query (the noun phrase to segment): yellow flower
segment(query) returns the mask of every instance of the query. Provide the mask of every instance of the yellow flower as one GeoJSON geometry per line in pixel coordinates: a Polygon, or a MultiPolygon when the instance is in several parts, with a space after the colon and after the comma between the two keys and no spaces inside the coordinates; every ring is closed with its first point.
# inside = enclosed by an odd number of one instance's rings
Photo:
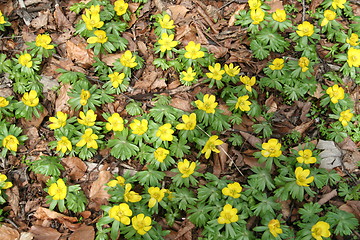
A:
{"type": "Polygon", "coordinates": [[[0,107],[5,107],[9,105],[9,101],[5,98],[4,97],[0,97],[0,107]]]}
{"type": "Polygon", "coordinates": [[[95,134],[93,134],[93,130],[91,128],[87,128],[82,136],[80,141],[75,145],[78,147],[83,147],[85,144],[87,148],[92,148],[97,149],[98,147],[98,143],[97,145],[96,139],[98,139],[98,136],[95,134]]]}
{"type": "Polygon", "coordinates": [[[169,150],[165,149],[161,147],[157,148],[154,152],[154,155],[155,159],[159,162],[163,162],[166,158],[169,153],[170,153],[169,150]]]}
{"type": "Polygon", "coordinates": [[[240,72],[240,68],[241,67],[237,66],[234,67],[233,63],[228,64],[230,65],[225,64],[224,67],[225,73],[231,77],[233,77],[239,74],[240,72]]]}
{"type": "Polygon", "coordinates": [[[146,119],[142,119],[141,121],[137,119],[134,119],[132,123],[129,125],[131,129],[133,134],[139,135],[143,135],[148,129],[148,121],[146,119]]]}
{"type": "Polygon", "coordinates": [[[313,154],[312,151],[309,149],[304,149],[306,150],[301,150],[297,153],[301,156],[296,158],[299,163],[303,163],[308,164],[316,163],[316,158],[311,155],[313,154]]]}
{"type": "Polygon", "coordinates": [[[251,102],[249,101],[247,101],[249,97],[248,95],[243,95],[245,96],[238,97],[237,102],[235,105],[235,109],[240,109],[242,111],[249,111],[250,109],[251,102]]]}
{"type": "Polygon", "coordinates": [[[269,221],[268,226],[270,232],[274,237],[278,237],[278,234],[282,234],[283,232],[284,231],[280,228],[280,224],[279,220],[275,219],[273,219],[269,221]]]}
{"type": "Polygon", "coordinates": [[[347,62],[350,67],[360,67],[360,49],[356,49],[352,47],[350,47],[348,51],[347,62]]]}
{"type": "Polygon", "coordinates": [[[115,180],[112,180],[107,183],[107,186],[111,187],[115,187],[118,184],[122,186],[126,185],[125,184],[125,178],[121,176],[117,176],[115,180]]]}
{"type": "Polygon", "coordinates": [[[214,114],[215,113],[215,109],[219,103],[215,102],[216,99],[214,95],[205,94],[203,98],[203,102],[200,100],[196,100],[195,103],[198,109],[205,111],[206,113],[210,113],[214,114]]]}
{"type": "Polygon", "coordinates": [[[39,47],[41,47],[45,49],[53,49],[54,47],[54,45],[48,45],[50,44],[52,40],[50,36],[45,34],[39,34],[38,36],[37,34],[35,45],[39,47]]]}
{"type": "Polygon", "coordinates": [[[165,193],[168,191],[165,189],[161,189],[158,187],[151,187],[148,190],[149,195],[150,193],[150,199],[148,203],[148,207],[150,208],[154,207],[156,203],[162,201],[162,200],[165,195],[165,193]]]}
{"type": "Polygon", "coordinates": [[[61,139],[62,140],[57,141],[57,144],[56,151],[62,151],[60,152],[64,153],[69,150],[70,152],[72,149],[72,145],[68,138],[66,136],[62,136],[61,139]]]}
{"type": "Polygon", "coordinates": [[[239,219],[238,215],[237,214],[238,210],[237,209],[232,207],[232,205],[228,204],[227,204],[222,208],[224,209],[220,212],[220,216],[217,220],[219,224],[229,224],[233,222],[237,222],[239,219]]]}
{"type": "Polygon", "coordinates": [[[332,7],[335,9],[339,8],[343,9],[345,7],[344,5],[346,2],[346,0],[333,0],[332,3],[332,7]]]}
{"type": "Polygon", "coordinates": [[[196,163],[195,162],[191,162],[191,163],[186,159],[185,158],[182,162],[178,162],[177,167],[179,171],[182,175],[181,177],[184,178],[186,178],[190,176],[190,175],[194,173],[196,167],[196,163]]]}
{"type": "Polygon", "coordinates": [[[24,94],[21,100],[24,104],[28,106],[33,107],[37,106],[39,102],[39,98],[37,96],[37,92],[34,90],[32,90],[29,92],[24,93],[24,94]]]}
{"type": "Polygon", "coordinates": [[[262,156],[267,157],[279,157],[282,153],[281,149],[281,145],[278,141],[277,139],[269,139],[269,141],[265,143],[262,144],[262,146],[263,150],[261,152],[262,156]]]}
{"type": "Polygon", "coordinates": [[[19,144],[19,140],[14,136],[12,135],[8,135],[3,139],[2,144],[2,146],[8,149],[8,150],[16,152],[19,144]]]}
{"type": "Polygon", "coordinates": [[[0,24],[4,24],[8,21],[5,21],[5,19],[0,9],[0,24]]]}
{"type": "Polygon", "coordinates": [[[344,94],[344,89],[336,84],[331,87],[329,87],[326,91],[326,92],[329,96],[331,100],[331,102],[335,104],[338,103],[339,100],[344,99],[345,95],[344,94]]]}
{"type": "Polygon", "coordinates": [[[339,120],[344,127],[348,126],[348,124],[351,120],[353,116],[353,113],[350,112],[350,109],[344,111],[343,110],[340,114],[339,120]]]}
{"type": "Polygon", "coordinates": [[[80,99],[80,103],[82,106],[86,105],[88,100],[91,96],[91,93],[88,91],[83,89],[81,90],[80,99]]]}
{"type": "Polygon", "coordinates": [[[50,197],[51,195],[53,200],[61,200],[65,199],[65,198],[67,194],[67,187],[64,182],[63,179],[58,179],[56,183],[52,183],[50,186],[48,190],[48,195],[49,193],[50,197]]]}
{"type": "Polygon", "coordinates": [[[114,4],[114,10],[115,10],[117,15],[120,16],[121,16],[126,13],[126,12],[128,8],[128,3],[124,2],[124,0],[117,0],[114,4]]]}
{"type": "Polygon", "coordinates": [[[310,171],[309,169],[305,169],[305,170],[301,167],[297,167],[295,170],[296,184],[300,186],[305,186],[305,187],[309,186],[309,185],[312,181],[313,183],[314,177],[312,176],[308,178],[306,178],[310,175],[310,171]]]}
{"type": "Polygon", "coordinates": [[[222,191],[223,195],[228,196],[235,198],[239,198],[241,194],[242,188],[238,182],[234,182],[227,185],[227,187],[223,188],[222,191]]]}
{"type": "Polygon", "coordinates": [[[273,14],[272,12],[272,17],[275,21],[280,22],[284,22],[286,19],[286,14],[285,10],[281,9],[276,9],[276,10],[273,14]]]}
{"type": "Polygon", "coordinates": [[[118,88],[120,84],[122,84],[123,81],[125,77],[125,74],[123,73],[115,72],[108,75],[108,77],[109,77],[113,87],[116,88],[118,88]]]}
{"type": "Polygon", "coordinates": [[[212,151],[216,153],[218,153],[221,151],[219,150],[215,147],[224,143],[223,141],[219,140],[217,135],[212,135],[207,141],[204,147],[201,152],[201,153],[205,153],[205,158],[207,159],[209,158],[212,151]]]}
{"type": "Polygon", "coordinates": [[[6,182],[7,178],[7,176],[1,173],[0,174],[0,192],[1,194],[1,189],[7,189],[13,186],[14,185],[10,182],[6,182]]]}
{"type": "Polygon", "coordinates": [[[117,113],[113,113],[108,119],[108,122],[105,126],[108,131],[112,130],[115,131],[123,131],[124,129],[124,121],[122,117],[117,113]]]}
{"type": "Polygon", "coordinates": [[[86,25],[86,28],[91,31],[94,29],[92,28],[101,28],[104,24],[104,22],[100,20],[100,13],[99,15],[100,9],[100,5],[96,5],[98,6],[91,6],[90,11],[89,9],[85,9],[85,16],[83,13],[82,18],[86,25]]]}
{"type": "Polygon", "coordinates": [[[108,38],[105,31],[101,30],[96,30],[95,32],[94,30],[94,35],[96,36],[90,37],[87,39],[87,43],[92,44],[96,43],[100,43],[102,44],[107,42],[108,40],[108,38]]]}
{"type": "Polygon", "coordinates": [[[131,209],[130,209],[128,204],[124,203],[121,203],[121,204],[113,206],[109,211],[109,217],[114,219],[124,224],[125,225],[129,225],[130,223],[130,219],[129,217],[133,214],[131,209]]]}
{"type": "Polygon", "coordinates": [[[197,72],[193,72],[193,70],[190,66],[185,73],[185,71],[182,71],[182,76],[183,74],[182,80],[189,82],[193,81],[195,79],[196,73],[197,72]]]}
{"type": "Polygon", "coordinates": [[[259,0],[248,0],[248,3],[251,10],[253,10],[257,9],[261,7],[261,1],[259,0]]]}
{"type": "Polygon", "coordinates": [[[329,22],[330,21],[334,20],[336,17],[336,13],[334,11],[330,10],[325,10],[324,13],[324,18],[321,23],[320,25],[323,26],[327,25],[329,22]]]}
{"type": "Polygon", "coordinates": [[[159,19],[159,21],[161,28],[166,29],[171,29],[175,28],[174,23],[173,19],[172,21],[169,15],[167,14],[165,14],[162,19],[159,19]]]}
{"type": "Polygon", "coordinates": [[[352,33],[349,39],[348,37],[346,40],[346,42],[352,46],[356,46],[359,45],[359,38],[358,34],[352,33]]]}
{"type": "Polygon", "coordinates": [[[307,21],[305,21],[301,24],[299,24],[296,33],[301,37],[305,36],[309,36],[309,37],[313,35],[314,33],[314,25],[313,25],[307,21]]]}
{"type": "Polygon", "coordinates": [[[138,215],[133,217],[132,220],[132,225],[135,230],[137,230],[137,233],[141,235],[143,235],[147,232],[152,228],[151,223],[152,222],[150,217],[143,214],[138,214],[138,215]]]}
{"type": "Polygon", "coordinates": [[[204,52],[200,50],[201,48],[201,47],[200,43],[196,44],[195,42],[191,41],[190,41],[185,48],[186,52],[185,52],[184,56],[189,59],[195,59],[204,57],[204,52]]]}
{"type": "Polygon", "coordinates": [[[311,231],[313,237],[317,240],[323,240],[322,236],[323,237],[327,238],[331,236],[331,234],[329,230],[330,229],[330,225],[326,222],[322,221],[318,221],[315,225],[312,226],[311,231]]]}
{"type": "Polygon", "coordinates": [[[80,111],[79,116],[80,118],[77,119],[78,123],[87,126],[93,126],[95,125],[96,117],[97,119],[97,114],[95,114],[93,110],[92,111],[91,109],[86,112],[86,116],[84,113],[85,112],[80,111]]]}
{"type": "Polygon", "coordinates": [[[162,52],[169,51],[176,46],[177,46],[178,42],[177,41],[173,41],[174,37],[174,34],[172,34],[168,35],[167,33],[163,33],[162,32],[161,37],[158,41],[158,42],[160,45],[160,51],[162,52]]]}
{"type": "Polygon", "coordinates": [[[215,80],[219,80],[218,81],[222,79],[222,75],[226,72],[223,70],[221,70],[221,65],[218,63],[217,63],[213,66],[208,66],[208,68],[210,72],[205,74],[207,77],[215,80]]]}
{"type": "Polygon", "coordinates": [[[21,65],[26,67],[31,68],[33,64],[31,55],[27,53],[20,55],[18,59],[18,63],[21,64],[21,65]]]}
{"type": "Polygon", "coordinates": [[[63,127],[66,125],[67,118],[67,114],[60,111],[59,110],[56,114],[56,117],[50,117],[49,120],[53,124],[49,124],[49,128],[53,130],[56,129],[63,127]]]}
{"type": "Polygon", "coordinates": [[[181,123],[176,126],[176,129],[181,130],[191,130],[195,129],[196,125],[196,114],[194,113],[189,114],[191,115],[182,115],[182,119],[184,123],[181,123]]]}
{"type": "Polygon", "coordinates": [[[253,20],[252,24],[256,25],[261,23],[264,19],[265,17],[265,13],[261,8],[257,8],[259,9],[251,10],[250,15],[251,19],[253,20]]]}
{"type": "Polygon", "coordinates": [[[139,202],[142,198],[139,194],[133,191],[131,191],[132,185],[129,183],[128,182],[125,186],[124,199],[126,202],[139,202]]]}
{"type": "Polygon", "coordinates": [[[298,67],[299,65],[302,69],[302,72],[306,72],[309,68],[308,67],[310,62],[308,58],[306,57],[301,57],[298,61],[298,67]]]}
{"type": "Polygon", "coordinates": [[[240,80],[244,85],[245,83],[245,87],[247,91],[252,92],[252,88],[251,88],[256,82],[256,78],[255,76],[251,78],[247,76],[240,76],[240,80]]]}
{"type": "Polygon", "coordinates": [[[128,50],[123,54],[120,58],[120,62],[124,67],[133,68],[137,66],[139,64],[136,61],[136,57],[132,55],[132,52],[128,50]]]}
{"type": "Polygon", "coordinates": [[[172,127],[170,123],[167,123],[159,127],[156,133],[156,135],[158,138],[159,136],[162,141],[171,141],[173,140],[173,136],[174,130],[171,129],[171,127],[172,127]]]}
{"type": "Polygon", "coordinates": [[[284,59],[281,58],[277,58],[273,60],[272,65],[271,65],[268,67],[272,70],[281,70],[284,66],[284,59]]]}

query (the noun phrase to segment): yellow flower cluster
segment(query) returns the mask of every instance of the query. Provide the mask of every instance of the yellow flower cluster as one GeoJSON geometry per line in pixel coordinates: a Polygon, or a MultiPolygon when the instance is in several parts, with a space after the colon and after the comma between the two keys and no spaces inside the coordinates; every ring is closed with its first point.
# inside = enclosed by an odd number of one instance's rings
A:
{"type": "Polygon", "coordinates": [[[19,140],[14,136],[12,135],[8,135],[3,139],[2,144],[2,146],[8,149],[8,150],[16,152],[19,144],[19,140]]]}
{"type": "Polygon", "coordinates": [[[39,34],[38,36],[37,34],[35,45],[39,47],[41,47],[48,50],[53,49],[54,49],[54,45],[50,45],[50,44],[52,40],[50,36],[45,34],[39,34]]]}
{"type": "Polygon", "coordinates": [[[264,158],[265,157],[278,157],[282,154],[281,147],[281,143],[279,143],[277,139],[269,139],[269,141],[265,143],[262,144],[263,151],[262,149],[261,153],[264,158]]]}
{"type": "Polygon", "coordinates": [[[123,0],[117,0],[114,4],[114,9],[117,15],[120,16],[124,15],[126,12],[128,8],[128,3],[127,3],[123,0]]]}
{"type": "Polygon", "coordinates": [[[229,224],[235,222],[236,222],[239,220],[239,216],[237,215],[238,209],[232,207],[232,205],[228,204],[227,204],[222,208],[224,209],[220,212],[220,216],[217,220],[219,224],[229,224]]]}
{"type": "Polygon", "coordinates": [[[3,14],[0,9],[0,24],[5,24],[6,23],[5,18],[3,15],[3,14]]]}
{"type": "Polygon", "coordinates": [[[82,15],[82,18],[86,25],[86,28],[91,31],[95,28],[101,28],[104,24],[104,22],[100,20],[100,5],[96,5],[96,6],[93,5],[89,8],[91,9],[85,9],[85,14],[82,15]]]}
{"type": "Polygon", "coordinates": [[[223,141],[219,140],[217,135],[212,135],[207,141],[204,147],[201,152],[205,154],[205,158],[207,159],[209,158],[212,151],[216,153],[218,153],[221,151],[219,150],[215,147],[224,143],[223,141]]]}
{"type": "Polygon", "coordinates": [[[66,198],[67,192],[67,187],[64,182],[63,179],[58,179],[57,182],[51,184],[48,190],[49,195],[51,196],[53,200],[62,200],[66,198]]]}
{"type": "Polygon", "coordinates": [[[331,102],[335,104],[339,102],[337,101],[344,99],[345,95],[344,94],[344,89],[336,84],[331,87],[329,87],[326,91],[327,94],[329,95],[331,102]]]}
{"type": "Polygon", "coordinates": [[[1,173],[0,174],[0,194],[2,189],[7,189],[12,187],[14,185],[10,182],[6,181],[7,180],[7,176],[1,173]]]}
{"type": "Polygon", "coordinates": [[[26,67],[31,68],[33,65],[32,58],[30,54],[26,53],[21,55],[20,55],[18,59],[18,63],[23,66],[26,67]]]}

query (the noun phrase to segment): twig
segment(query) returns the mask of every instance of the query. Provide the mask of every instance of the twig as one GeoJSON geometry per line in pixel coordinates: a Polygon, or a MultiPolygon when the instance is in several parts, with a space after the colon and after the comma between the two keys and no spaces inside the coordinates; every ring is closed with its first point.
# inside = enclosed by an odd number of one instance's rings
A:
{"type": "Polygon", "coordinates": [[[303,9],[302,10],[302,22],[306,21],[305,20],[306,9],[305,0],[302,0],[302,5],[303,9]]]}

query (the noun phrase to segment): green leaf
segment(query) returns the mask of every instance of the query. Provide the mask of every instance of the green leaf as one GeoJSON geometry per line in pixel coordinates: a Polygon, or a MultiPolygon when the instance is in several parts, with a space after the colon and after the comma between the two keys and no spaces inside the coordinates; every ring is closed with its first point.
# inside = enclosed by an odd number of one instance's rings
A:
{"type": "Polygon", "coordinates": [[[110,153],[112,154],[111,155],[122,160],[130,159],[132,157],[136,155],[139,150],[138,146],[132,143],[127,140],[128,133],[128,129],[126,127],[124,130],[115,134],[116,139],[110,139],[107,146],[111,149],[110,153]]]}
{"type": "Polygon", "coordinates": [[[336,208],[334,212],[328,212],[326,215],[327,219],[325,220],[331,225],[331,229],[334,229],[333,233],[337,235],[342,235],[340,236],[349,235],[353,235],[352,231],[357,229],[358,225],[359,227],[359,223],[358,221],[352,213],[350,213],[337,209],[336,208]]]}
{"type": "Polygon", "coordinates": [[[301,214],[300,218],[305,222],[316,222],[318,218],[317,214],[321,212],[322,210],[321,205],[317,203],[310,202],[303,205],[303,207],[299,209],[299,213],[301,214]]]}
{"type": "MultiPolygon", "coordinates": [[[[86,210],[85,209],[87,203],[87,199],[84,193],[81,189],[79,185],[73,185],[71,187],[78,186],[77,190],[68,193],[68,194],[66,197],[66,203],[67,209],[76,213],[82,212],[86,210]]],[[[69,192],[70,190],[70,186],[69,188],[69,192]]]]}
{"type": "Polygon", "coordinates": [[[184,138],[180,138],[179,141],[172,141],[172,143],[169,148],[169,151],[170,149],[172,155],[173,155],[177,158],[183,158],[184,155],[190,153],[190,147],[186,145],[187,143],[186,139],[184,138]]]}
{"type": "Polygon", "coordinates": [[[161,186],[160,181],[162,181],[166,174],[163,172],[154,170],[150,168],[148,170],[142,171],[136,173],[136,177],[141,185],[153,186],[153,187],[157,186],[161,186]]]}
{"type": "Polygon", "coordinates": [[[210,217],[211,216],[207,213],[212,210],[212,207],[205,204],[201,204],[199,205],[194,207],[190,207],[190,209],[186,212],[190,214],[188,217],[189,220],[198,227],[202,227],[209,221],[210,217]]]}
{"type": "Polygon", "coordinates": [[[260,60],[262,60],[268,57],[270,53],[267,46],[265,46],[261,45],[258,41],[254,40],[250,42],[250,48],[253,52],[254,56],[255,57],[260,60]]]}
{"type": "Polygon", "coordinates": [[[134,116],[143,114],[144,111],[143,110],[141,107],[141,103],[139,102],[134,101],[136,100],[130,100],[130,101],[126,106],[126,110],[129,115],[134,116]]]}
{"type": "Polygon", "coordinates": [[[42,155],[39,160],[36,160],[32,162],[29,162],[29,166],[32,171],[37,174],[42,174],[47,176],[58,177],[60,176],[61,172],[60,170],[64,170],[64,168],[60,163],[61,159],[57,156],[48,156],[42,155]]]}
{"type": "Polygon", "coordinates": [[[173,197],[172,201],[177,205],[179,209],[184,211],[189,208],[194,207],[195,204],[197,199],[194,197],[194,193],[188,189],[186,188],[182,188],[180,189],[175,189],[177,190],[173,193],[173,197]]]}

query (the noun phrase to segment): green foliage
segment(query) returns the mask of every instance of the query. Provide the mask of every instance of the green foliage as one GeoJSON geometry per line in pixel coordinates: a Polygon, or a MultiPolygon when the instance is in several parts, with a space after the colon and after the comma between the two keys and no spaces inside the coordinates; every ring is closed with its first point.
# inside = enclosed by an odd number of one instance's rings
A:
{"type": "Polygon", "coordinates": [[[59,157],[55,156],[47,156],[43,155],[39,157],[41,158],[40,159],[33,161],[27,161],[27,165],[29,166],[30,170],[37,174],[42,174],[46,176],[50,176],[56,178],[60,176],[61,172],[61,170],[65,170],[61,163],[60,164],[61,160],[59,157]]]}

